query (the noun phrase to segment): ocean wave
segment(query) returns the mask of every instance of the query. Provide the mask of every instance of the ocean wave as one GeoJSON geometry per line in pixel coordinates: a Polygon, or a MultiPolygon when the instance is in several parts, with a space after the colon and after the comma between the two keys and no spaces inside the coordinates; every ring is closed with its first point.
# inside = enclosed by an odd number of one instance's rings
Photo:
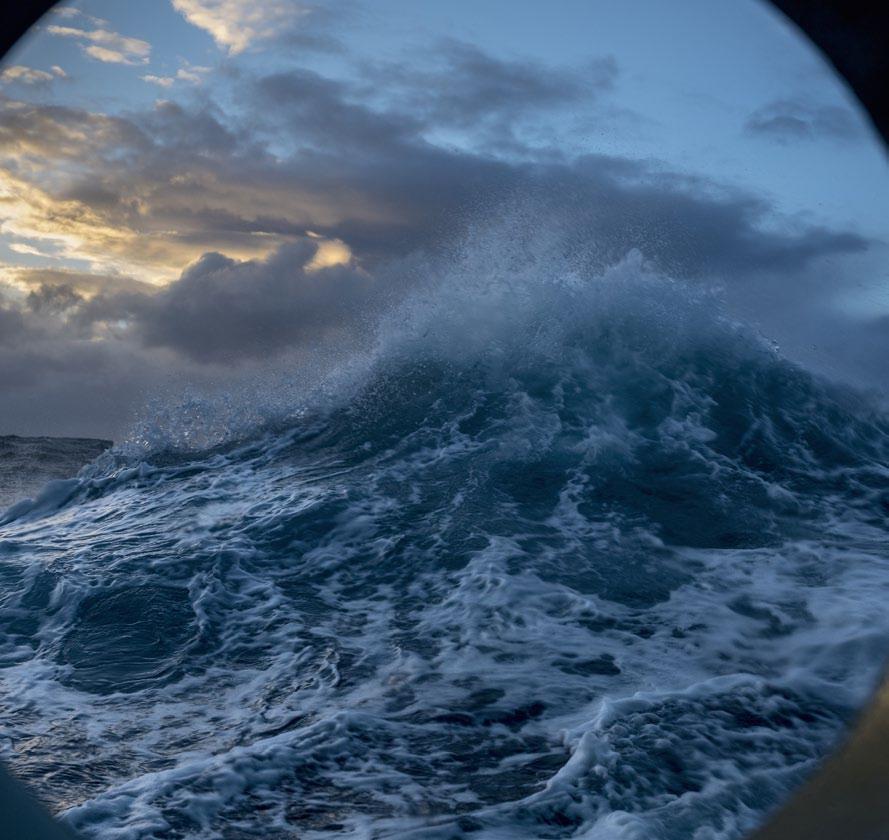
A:
{"type": "Polygon", "coordinates": [[[6,512],[0,535],[4,758],[87,838],[255,836],[429,837],[735,838],[757,823],[825,755],[870,690],[889,646],[886,499],[889,421],[864,397],[827,383],[785,360],[767,340],[723,315],[714,295],[656,274],[637,252],[601,272],[533,238],[507,249],[495,229],[453,253],[409,267],[422,278],[384,310],[362,351],[297,376],[298,387],[255,398],[282,370],[223,400],[193,395],[148,417],[127,441],[81,474],[6,512]]]}

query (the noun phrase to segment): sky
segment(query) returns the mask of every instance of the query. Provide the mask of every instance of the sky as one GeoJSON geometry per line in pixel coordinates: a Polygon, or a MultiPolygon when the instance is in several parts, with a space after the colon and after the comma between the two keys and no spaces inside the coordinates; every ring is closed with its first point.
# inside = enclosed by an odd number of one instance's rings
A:
{"type": "Polygon", "coordinates": [[[188,388],[223,388],[277,364],[301,364],[321,345],[354,343],[380,308],[409,289],[419,256],[441,253],[480,222],[523,204],[524,236],[551,229],[590,254],[589,269],[635,250],[671,278],[720,288],[730,310],[780,342],[793,359],[856,385],[886,391],[889,343],[889,174],[886,155],[856,101],[811,45],[772,8],[754,0],[507,0],[329,0],[84,0],[59,5],[3,60],[0,77],[0,433],[124,437],[147,404],[188,388]]]}

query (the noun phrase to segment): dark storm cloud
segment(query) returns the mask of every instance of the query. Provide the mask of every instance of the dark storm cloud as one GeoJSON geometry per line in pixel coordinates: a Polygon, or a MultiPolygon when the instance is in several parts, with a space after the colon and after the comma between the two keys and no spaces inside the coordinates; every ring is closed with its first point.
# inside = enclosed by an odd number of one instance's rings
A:
{"type": "Polygon", "coordinates": [[[623,162],[589,156],[578,163],[567,179],[563,174],[548,191],[567,209],[565,224],[575,226],[579,238],[594,236],[609,260],[617,259],[630,248],[638,248],[666,273],[687,278],[717,279],[743,284],[747,277],[765,271],[783,271],[791,275],[802,270],[817,258],[859,253],[868,249],[869,241],[857,234],[811,226],[801,227],[773,217],[770,204],[745,192],[717,190],[713,184],[697,179],[685,179],[638,163],[629,168],[623,162]]]}
{"type": "Polygon", "coordinates": [[[0,153],[22,157],[54,159],[96,160],[92,153],[112,147],[131,152],[144,152],[147,148],[147,140],[132,122],[122,118],[103,115],[65,106],[43,105],[15,100],[0,94],[0,153]]]}
{"type": "Polygon", "coordinates": [[[71,285],[65,284],[52,285],[42,284],[39,288],[32,290],[28,295],[26,301],[27,307],[34,312],[41,312],[62,313],[83,303],[83,298],[71,285]]]}
{"type": "MultiPolygon", "coordinates": [[[[207,253],[163,290],[101,294],[85,302],[65,287],[35,291],[29,299],[39,300],[43,310],[69,313],[69,322],[77,334],[107,328],[147,348],[163,347],[197,363],[230,364],[276,356],[296,348],[309,352],[323,346],[356,346],[371,335],[377,314],[411,287],[411,272],[401,262],[369,273],[353,263],[313,269],[318,241],[306,239],[283,247],[264,260],[236,261],[217,253],[207,253]]],[[[571,253],[574,264],[596,271],[638,247],[652,263],[674,276],[728,279],[752,288],[765,277],[792,286],[799,283],[798,271],[817,257],[862,251],[867,243],[849,235],[814,230],[794,235],[758,231],[754,225],[763,209],[758,203],[674,196],[668,202],[656,186],[638,186],[631,192],[600,176],[600,181],[578,180],[577,173],[545,172],[527,182],[521,196],[506,212],[521,217],[516,236],[533,236],[538,228],[558,232],[552,258],[571,253]]],[[[448,259],[446,249],[437,259],[448,259]]]]}
{"type": "Polygon", "coordinates": [[[750,134],[762,136],[783,143],[787,143],[803,140],[828,139],[840,141],[854,140],[860,133],[854,117],[847,109],[835,106],[814,106],[791,100],[776,100],[751,113],[745,125],[745,130],[750,134]]]}
{"type": "MultiPolygon", "coordinates": [[[[239,366],[336,341],[359,342],[388,296],[396,298],[413,279],[386,267],[419,250],[440,258],[467,231],[516,207],[525,220],[522,236],[556,230],[560,249],[593,270],[635,249],[674,277],[719,281],[743,291],[773,284],[802,290],[804,273],[822,258],[861,254],[870,244],[853,233],[808,226],[779,217],[767,201],[646,162],[596,155],[562,161],[528,152],[505,159],[471,146],[440,146],[428,140],[435,129],[472,126],[474,118],[513,128],[547,120],[550,111],[607,88],[615,73],[608,66],[535,77],[528,65],[494,59],[472,48],[453,44],[438,57],[425,104],[412,105],[408,83],[390,66],[388,95],[362,99],[363,84],[333,80],[306,69],[235,79],[239,107],[227,111],[204,98],[192,108],[162,102],[149,111],[111,118],[73,109],[1,101],[0,152],[15,182],[16,226],[44,235],[56,231],[77,257],[98,264],[94,274],[42,269],[11,269],[22,305],[0,308],[0,388],[4,388],[4,423],[40,414],[51,428],[51,413],[76,402],[84,425],[114,435],[123,404],[177,372],[199,377],[202,370],[239,366]],[[349,264],[309,269],[317,244],[308,232],[347,242],[355,257],[349,264]],[[175,280],[159,291],[135,279],[148,269],[175,280]],[[59,179],[30,180],[29,160],[36,159],[59,179]],[[97,256],[120,263],[104,266],[97,256]]],[[[829,286],[812,291],[826,299],[829,286]]]]}
{"type": "Polygon", "coordinates": [[[15,309],[3,305],[2,301],[0,301],[0,344],[5,346],[12,344],[23,337],[25,333],[25,323],[22,314],[15,309]]]}
{"type": "Polygon", "coordinates": [[[432,55],[434,69],[423,71],[415,63],[381,63],[368,66],[369,74],[374,87],[366,90],[369,95],[380,89],[388,91],[392,97],[390,104],[421,116],[432,125],[477,129],[480,124],[508,129],[519,119],[537,113],[551,111],[582,100],[588,105],[597,94],[612,88],[618,73],[617,64],[611,56],[592,61],[580,69],[553,68],[530,60],[506,60],[495,57],[470,44],[446,39],[432,55]]]}
{"type": "Polygon", "coordinates": [[[208,104],[188,109],[175,102],[163,100],[156,104],[153,110],[134,115],[132,119],[146,136],[150,137],[154,149],[171,149],[180,155],[192,155],[197,158],[217,158],[251,150],[250,134],[245,128],[225,123],[223,114],[208,104]]]}
{"type": "Polygon", "coordinates": [[[387,153],[404,144],[414,141],[423,125],[422,121],[413,116],[377,111],[355,102],[349,101],[350,87],[344,83],[326,78],[312,71],[302,69],[266,75],[255,82],[255,89],[265,107],[274,108],[269,114],[286,119],[299,132],[295,136],[297,143],[310,143],[324,149],[334,149],[366,155],[380,152],[387,153]]]}
{"type": "Polygon", "coordinates": [[[169,360],[152,357],[142,349],[120,341],[106,342],[75,338],[64,332],[51,336],[32,330],[22,331],[14,342],[4,343],[4,315],[0,309],[0,390],[3,394],[0,418],[4,428],[26,434],[119,435],[128,425],[149,389],[158,389],[170,375],[169,360]]]}
{"type": "Polygon", "coordinates": [[[105,275],[80,271],[45,268],[17,267],[8,267],[7,272],[15,281],[18,286],[29,288],[29,292],[38,291],[42,294],[49,294],[48,290],[58,286],[69,287],[81,297],[87,297],[102,293],[114,293],[124,291],[150,293],[153,287],[126,276],[114,275],[105,275]]]}
{"type": "Polygon", "coordinates": [[[180,279],[149,300],[139,313],[135,329],[145,344],[169,347],[201,362],[235,361],[242,358],[269,356],[295,345],[305,345],[329,338],[331,332],[342,332],[359,329],[369,303],[372,281],[351,267],[340,265],[309,271],[305,269],[315,251],[311,243],[303,242],[282,249],[267,260],[237,263],[219,254],[207,254],[184,272],[180,279]]]}
{"type": "Polygon", "coordinates": [[[239,81],[244,113],[228,114],[210,103],[191,109],[165,102],[148,112],[111,120],[73,110],[29,106],[10,109],[16,119],[4,122],[0,137],[8,150],[37,149],[50,161],[62,157],[75,163],[66,185],[35,197],[31,225],[51,216],[53,225],[85,242],[88,259],[98,252],[141,266],[161,264],[168,275],[206,251],[219,250],[238,256],[263,253],[311,230],[345,240],[367,265],[447,240],[469,224],[472,217],[526,190],[543,197],[547,206],[561,202],[577,211],[571,224],[586,224],[585,234],[599,235],[603,249],[643,246],[672,270],[691,275],[709,271],[749,272],[765,267],[799,268],[821,255],[859,251],[866,243],[847,233],[766,225],[771,208],[744,195],[714,194],[714,185],[673,176],[654,165],[594,155],[575,162],[509,161],[469,149],[434,145],[425,138],[435,112],[446,112],[450,119],[467,119],[480,104],[474,80],[490,62],[500,69],[492,75],[500,94],[490,96],[507,111],[541,105],[554,89],[574,97],[583,85],[557,75],[531,83],[525,69],[494,59],[462,45],[452,45],[449,61],[458,69],[456,90],[467,89],[466,95],[430,91],[430,109],[415,113],[373,107],[359,99],[359,87],[302,69],[239,81]]]}
{"type": "Polygon", "coordinates": [[[317,252],[317,242],[306,240],[282,248],[266,260],[236,261],[217,253],[208,253],[184,271],[180,278],[155,294],[126,293],[97,297],[81,306],[74,320],[81,325],[126,321],[128,335],[148,347],[165,347],[201,363],[233,362],[276,355],[285,349],[310,346],[339,337],[344,342],[355,340],[368,320],[374,301],[374,279],[353,266],[341,265],[314,268],[311,263],[317,252]]]}
{"type": "MultiPolygon", "coordinates": [[[[112,154],[95,150],[103,165],[90,182],[91,166],[58,199],[77,202],[98,217],[144,225],[146,230],[172,230],[161,243],[170,249],[227,247],[256,238],[274,243],[304,236],[307,229],[346,241],[368,267],[419,248],[434,248],[515,197],[538,206],[542,225],[557,221],[578,249],[590,241],[603,260],[616,259],[635,246],[668,272],[689,277],[720,275],[738,279],[761,270],[798,271],[818,257],[853,253],[866,249],[866,241],[851,233],[767,224],[771,210],[766,202],[742,193],[719,192],[710,182],[679,176],[649,164],[593,154],[572,163],[509,163],[465,150],[440,148],[422,140],[422,120],[376,110],[351,100],[348,86],[302,70],[256,80],[254,103],[306,146],[293,149],[288,157],[271,157],[243,125],[225,125],[223,115],[166,104],[128,126],[115,121],[112,154]],[[131,138],[135,145],[121,147],[121,138],[131,138]]],[[[287,297],[292,287],[259,275],[280,271],[284,255],[270,261],[215,268],[213,293],[228,287],[230,310],[257,325],[258,337],[240,344],[241,331],[232,328],[229,355],[269,353],[294,334],[273,320],[299,301],[287,297]],[[234,289],[249,276],[258,299],[234,296],[234,289]]],[[[184,312],[192,311],[189,293],[199,287],[199,274],[186,274],[148,308],[139,309],[145,340],[176,347],[194,358],[218,358],[222,352],[209,332],[194,324],[192,339],[174,340],[186,327],[184,312]]],[[[48,113],[29,108],[38,127],[57,117],[79,126],[86,116],[48,113]]],[[[17,127],[26,138],[35,135],[36,128],[23,120],[17,127]]],[[[151,241],[138,236],[132,248],[148,250],[151,241]]],[[[152,295],[135,295],[133,300],[154,299],[152,295]]]]}
{"type": "Polygon", "coordinates": [[[858,252],[868,246],[858,235],[813,227],[797,230],[765,227],[771,208],[766,202],[742,193],[716,193],[713,183],[679,176],[652,165],[608,156],[588,156],[573,163],[511,163],[467,151],[437,147],[422,140],[423,121],[373,109],[349,100],[347,87],[301,72],[270,76],[258,82],[259,100],[266,109],[279,102],[275,117],[312,141],[313,149],[296,153],[289,163],[295,180],[327,195],[345,197],[343,216],[334,224],[317,226],[322,232],[345,239],[360,253],[401,252],[448,238],[473,216],[523,192],[541,203],[541,213],[552,214],[570,208],[563,221],[587,238],[598,234],[600,249],[622,252],[642,244],[666,269],[690,276],[710,272],[748,273],[766,268],[796,270],[819,256],[858,252]],[[377,210],[377,218],[365,222],[348,216],[348,200],[356,198],[377,210]]]}

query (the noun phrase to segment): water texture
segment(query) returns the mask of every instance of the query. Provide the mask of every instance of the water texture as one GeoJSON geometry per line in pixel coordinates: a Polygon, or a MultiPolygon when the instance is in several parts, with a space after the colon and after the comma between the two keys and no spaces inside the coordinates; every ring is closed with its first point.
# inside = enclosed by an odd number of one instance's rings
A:
{"type": "Polygon", "coordinates": [[[546,261],[479,260],[475,253],[395,304],[376,323],[373,344],[324,374],[287,411],[239,426],[225,413],[228,435],[213,432],[213,401],[186,407],[188,435],[172,409],[161,422],[147,419],[126,442],[68,481],[56,482],[0,518],[0,744],[11,767],[86,838],[677,838],[736,838],[755,825],[826,755],[875,682],[889,645],[889,491],[889,420],[864,397],[828,384],[787,361],[755,332],[726,318],[708,295],[651,272],[636,253],[603,271],[583,273],[546,261]],[[199,420],[210,428],[200,449],[192,432],[199,420]]]}

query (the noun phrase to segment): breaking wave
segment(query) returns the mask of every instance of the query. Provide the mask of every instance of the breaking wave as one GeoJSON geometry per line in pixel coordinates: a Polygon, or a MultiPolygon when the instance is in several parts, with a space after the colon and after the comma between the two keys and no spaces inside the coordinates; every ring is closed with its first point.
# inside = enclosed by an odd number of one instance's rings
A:
{"type": "Polygon", "coordinates": [[[240,399],[193,398],[142,424],[128,441],[74,478],[8,510],[0,534],[0,652],[4,758],[76,829],[94,838],[324,837],[734,839],[757,824],[825,756],[871,690],[889,646],[888,420],[864,398],[827,384],[785,360],[773,345],[723,315],[713,297],[650,271],[638,253],[596,272],[526,241],[495,248],[479,236],[389,307],[364,350],[274,387],[269,379],[240,399]]]}

